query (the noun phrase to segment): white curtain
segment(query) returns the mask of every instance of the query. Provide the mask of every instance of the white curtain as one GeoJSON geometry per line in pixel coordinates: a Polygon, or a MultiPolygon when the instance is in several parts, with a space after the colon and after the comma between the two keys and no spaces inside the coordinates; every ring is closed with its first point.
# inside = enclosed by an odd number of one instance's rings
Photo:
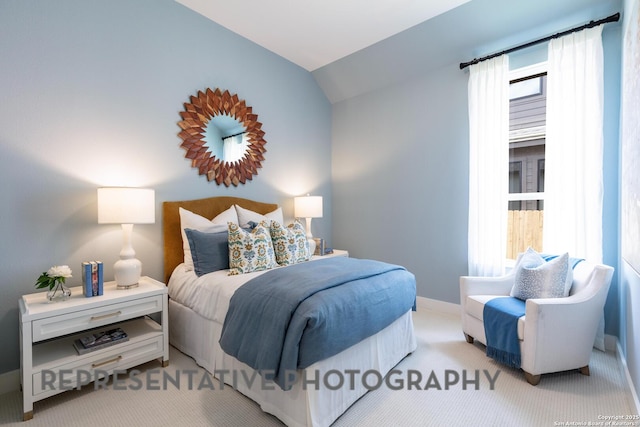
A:
{"type": "Polygon", "coordinates": [[[223,138],[223,157],[226,161],[231,162],[239,160],[243,157],[246,148],[245,143],[246,139],[245,132],[239,135],[230,136],[223,138]]]}
{"type": "Polygon", "coordinates": [[[509,73],[508,56],[504,55],[471,66],[468,88],[470,144],[468,250],[468,263],[469,275],[478,276],[497,276],[503,274],[506,254],[508,174],[509,86],[509,73]]]}
{"type": "Polygon", "coordinates": [[[591,262],[602,263],[603,147],[603,54],[601,34],[603,26],[599,26],[550,41],[548,58],[547,127],[545,162],[545,189],[543,243],[544,252],[557,253],[569,252],[570,256],[584,258],[591,262]]]}

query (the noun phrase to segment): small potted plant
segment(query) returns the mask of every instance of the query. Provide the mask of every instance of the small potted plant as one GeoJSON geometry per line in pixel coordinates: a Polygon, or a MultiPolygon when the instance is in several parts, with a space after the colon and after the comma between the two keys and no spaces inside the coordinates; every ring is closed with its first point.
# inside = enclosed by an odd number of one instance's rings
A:
{"type": "Polygon", "coordinates": [[[60,266],[53,266],[46,272],[42,273],[35,284],[37,289],[48,288],[47,297],[48,301],[53,302],[67,300],[71,295],[71,290],[65,286],[65,279],[72,277],[72,272],[68,265],[62,265],[60,266]]]}

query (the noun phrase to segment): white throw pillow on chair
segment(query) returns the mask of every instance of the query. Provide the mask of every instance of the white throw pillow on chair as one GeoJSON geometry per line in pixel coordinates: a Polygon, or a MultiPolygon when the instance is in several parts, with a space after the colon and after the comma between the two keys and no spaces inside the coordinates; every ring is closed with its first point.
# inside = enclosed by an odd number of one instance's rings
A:
{"type": "Polygon", "coordinates": [[[569,258],[568,253],[563,254],[548,261],[546,261],[537,253],[533,249],[529,248],[521,258],[515,269],[514,285],[511,291],[511,296],[524,300],[531,298],[559,298],[568,296],[572,281],[572,271],[569,265],[569,258]]]}

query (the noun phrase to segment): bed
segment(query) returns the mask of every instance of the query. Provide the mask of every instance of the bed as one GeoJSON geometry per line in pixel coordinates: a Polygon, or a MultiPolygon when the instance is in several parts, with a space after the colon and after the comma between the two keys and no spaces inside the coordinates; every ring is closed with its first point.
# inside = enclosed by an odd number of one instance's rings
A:
{"type": "MultiPolygon", "coordinates": [[[[338,378],[335,373],[377,371],[383,376],[416,348],[416,343],[410,309],[403,313],[380,331],[331,356],[313,363],[298,372],[286,388],[267,386],[261,381],[246,381],[256,375],[254,369],[223,351],[220,344],[224,321],[232,298],[237,289],[254,278],[268,273],[259,271],[236,275],[228,275],[227,271],[215,271],[198,277],[193,271],[186,271],[184,266],[183,237],[179,207],[208,219],[216,217],[235,205],[263,215],[277,211],[278,205],[231,197],[214,197],[205,199],[163,203],[164,273],[169,289],[169,327],[170,343],[219,379],[223,372],[223,381],[259,404],[262,410],[275,416],[289,426],[329,426],[357,400],[369,390],[371,382],[367,383],[356,377],[341,387],[335,387],[338,378]],[[330,387],[325,386],[324,380],[329,381],[330,387]]],[[[311,263],[329,261],[315,256],[311,263]]]]}

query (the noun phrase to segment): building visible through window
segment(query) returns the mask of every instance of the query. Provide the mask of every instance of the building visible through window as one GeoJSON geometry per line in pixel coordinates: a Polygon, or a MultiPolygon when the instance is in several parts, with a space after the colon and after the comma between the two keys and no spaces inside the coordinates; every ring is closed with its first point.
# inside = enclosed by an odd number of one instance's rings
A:
{"type": "Polygon", "coordinates": [[[515,259],[519,253],[524,251],[530,246],[539,251],[542,249],[543,206],[546,123],[546,73],[539,71],[541,66],[537,66],[535,74],[521,76],[510,83],[510,129],[509,152],[509,185],[507,258],[515,259]]]}

